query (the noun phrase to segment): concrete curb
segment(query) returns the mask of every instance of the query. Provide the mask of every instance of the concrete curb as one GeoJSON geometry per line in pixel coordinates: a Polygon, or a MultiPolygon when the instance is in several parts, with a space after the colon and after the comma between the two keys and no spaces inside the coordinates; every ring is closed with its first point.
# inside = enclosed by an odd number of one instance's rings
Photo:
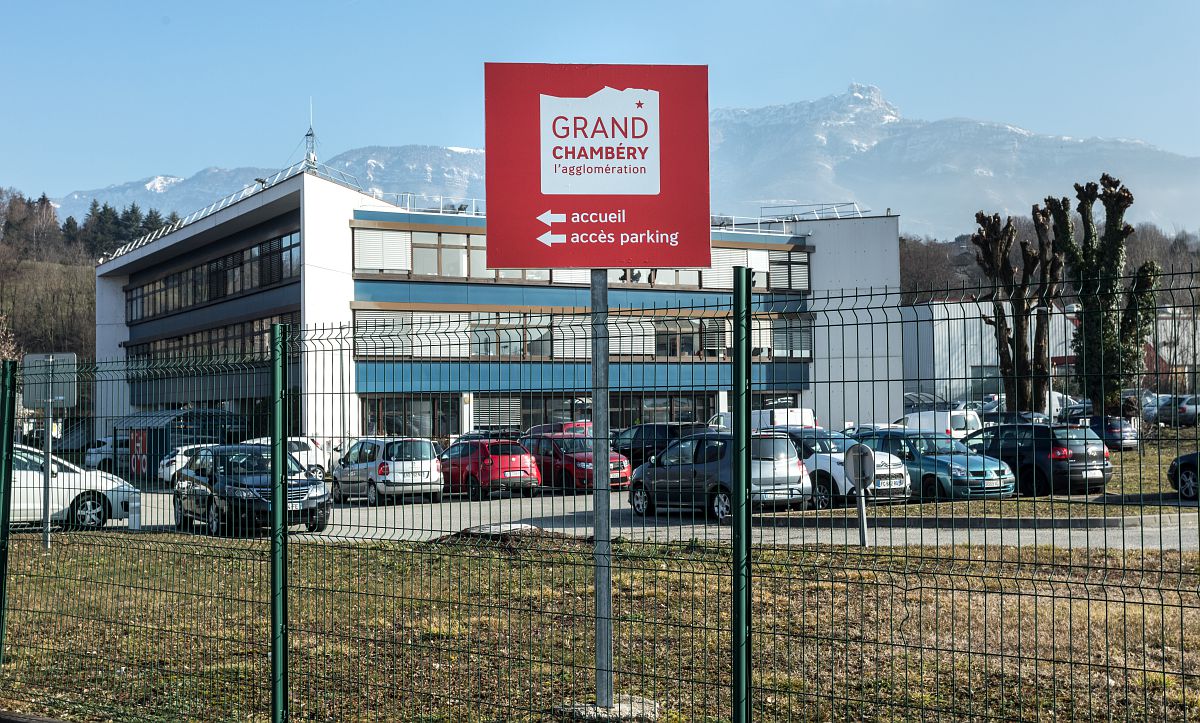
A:
{"type": "MultiPolygon", "coordinates": [[[[1197,515],[1191,514],[1183,518],[1126,516],[1121,517],[1091,518],[1086,517],[1066,518],[1031,517],[1023,518],[989,516],[973,517],[930,517],[926,516],[906,517],[867,517],[867,527],[878,528],[977,529],[1106,529],[1129,528],[1168,528],[1197,525],[1197,515]]],[[[854,516],[838,517],[814,517],[766,516],[759,515],[752,518],[752,526],[770,528],[808,528],[857,530],[857,520],[854,516]]]]}

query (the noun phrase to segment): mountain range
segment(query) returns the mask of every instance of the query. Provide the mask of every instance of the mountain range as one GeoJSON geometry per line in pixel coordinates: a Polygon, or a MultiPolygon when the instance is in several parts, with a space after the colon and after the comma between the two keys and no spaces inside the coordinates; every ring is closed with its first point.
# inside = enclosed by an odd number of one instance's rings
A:
{"type": "MultiPolygon", "coordinates": [[[[1103,171],[1121,178],[1136,195],[1130,221],[1153,221],[1168,230],[1200,227],[1200,158],[1178,155],[1135,140],[1044,135],[1003,123],[958,118],[932,121],[908,119],[873,86],[853,84],[845,92],[816,100],[750,109],[717,109],[710,112],[711,192],[713,213],[744,215],[778,212],[764,207],[855,201],[864,209],[900,214],[903,232],[947,239],[973,230],[976,210],[1022,215],[1048,195],[1073,196],[1072,182],[1098,179],[1103,171]]],[[[458,147],[408,145],[362,147],[320,161],[355,177],[363,189],[480,198],[484,197],[484,155],[482,150],[458,147]]],[[[233,169],[207,168],[191,176],[161,175],[99,189],[77,191],[57,200],[60,219],[72,214],[81,220],[93,198],[120,207],[136,202],[140,207],[187,214],[278,170],[245,166],[233,169]]]]}

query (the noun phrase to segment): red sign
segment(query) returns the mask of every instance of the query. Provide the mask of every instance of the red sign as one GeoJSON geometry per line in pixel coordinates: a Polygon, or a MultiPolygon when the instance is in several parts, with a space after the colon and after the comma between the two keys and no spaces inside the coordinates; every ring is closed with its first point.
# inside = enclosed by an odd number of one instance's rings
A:
{"type": "Polygon", "coordinates": [[[683,268],[710,267],[709,168],[707,66],[560,65],[487,63],[485,67],[487,235],[488,268],[683,268]]]}
{"type": "Polygon", "coordinates": [[[148,471],[147,430],[143,429],[130,430],[130,469],[133,474],[138,475],[145,475],[148,471]]]}

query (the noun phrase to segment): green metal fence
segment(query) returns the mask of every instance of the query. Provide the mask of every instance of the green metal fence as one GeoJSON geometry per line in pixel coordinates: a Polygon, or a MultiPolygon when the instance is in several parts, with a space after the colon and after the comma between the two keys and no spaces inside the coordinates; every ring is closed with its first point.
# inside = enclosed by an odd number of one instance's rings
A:
{"type": "Polygon", "coordinates": [[[591,450],[591,320],[577,309],[380,310],[344,327],[276,326],[234,353],[89,362],[54,372],[78,379],[81,404],[53,421],[17,403],[32,377],[6,364],[0,377],[0,602],[0,708],[75,720],[570,720],[597,694],[596,478],[610,484],[612,677],[615,704],[670,720],[1193,720],[1200,716],[1200,537],[1196,501],[1197,304],[1191,275],[1164,275],[1143,356],[1104,367],[1084,360],[1071,341],[1093,318],[1076,306],[1089,287],[1073,284],[1042,307],[1048,331],[1038,410],[1007,406],[1014,383],[998,377],[992,290],[976,288],[909,294],[874,289],[784,296],[752,295],[748,271],[739,271],[736,297],[681,307],[614,308],[608,313],[611,459],[595,460],[591,450]],[[841,454],[855,442],[874,450],[863,536],[841,454]],[[42,438],[56,436],[51,482],[51,548],[41,547],[42,438]],[[1107,367],[1116,388],[1090,406],[1067,398],[1107,367]]]}

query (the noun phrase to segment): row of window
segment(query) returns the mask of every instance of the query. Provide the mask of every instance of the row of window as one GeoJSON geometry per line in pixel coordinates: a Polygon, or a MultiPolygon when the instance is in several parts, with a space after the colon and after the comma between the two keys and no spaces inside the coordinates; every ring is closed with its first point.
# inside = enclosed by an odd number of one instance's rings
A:
{"type": "MultiPolygon", "coordinates": [[[[355,314],[355,353],[360,356],[417,357],[491,357],[524,359],[589,358],[591,351],[591,320],[584,315],[495,312],[442,313],[430,312],[356,310],[355,314]]],[[[608,319],[610,352],[615,356],[690,357],[727,358],[731,345],[731,327],[729,319],[652,318],[631,316],[608,319]]],[[[810,359],[813,327],[796,315],[781,315],[775,318],[753,319],[751,346],[757,356],[810,359]]]]}
{"type": "MultiPolygon", "coordinates": [[[[515,269],[489,270],[486,265],[486,239],[485,235],[370,229],[354,229],[354,268],[357,273],[407,274],[411,278],[434,277],[460,279],[531,281],[578,284],[588,283],[590,271],[583,269],[515,269]]],[[[609,271],[609,285],[714,289],[727,290],[733,287],[733,266],[750,266],[755,269],[754,284],[756,288],[798,291],[809,290],[808,252],[785,248],[777,251],[718,248],[712,248],[712,267],[708,269],[614,269],[609,271]]]]}
{"type": "Polygon", "coordinates": [[[299,277],[301,265],[299,232],[294,232],[221,257],[130,289],[126,291],[126,320],[130,323],[165,315],[220,299],[235,296],[299,277]]]}
{"type": "Polygon", "coordinates": [[[126,350],[128,360],[153,361],[175,358],[218,358],[225,362],[232,359],[263,361],[270,357],[270,330],[273,323],[299,325],[299,312],[292,312],[200,331],[176,337],[162,339],[151,342],[129,345],[126,350]]]}

